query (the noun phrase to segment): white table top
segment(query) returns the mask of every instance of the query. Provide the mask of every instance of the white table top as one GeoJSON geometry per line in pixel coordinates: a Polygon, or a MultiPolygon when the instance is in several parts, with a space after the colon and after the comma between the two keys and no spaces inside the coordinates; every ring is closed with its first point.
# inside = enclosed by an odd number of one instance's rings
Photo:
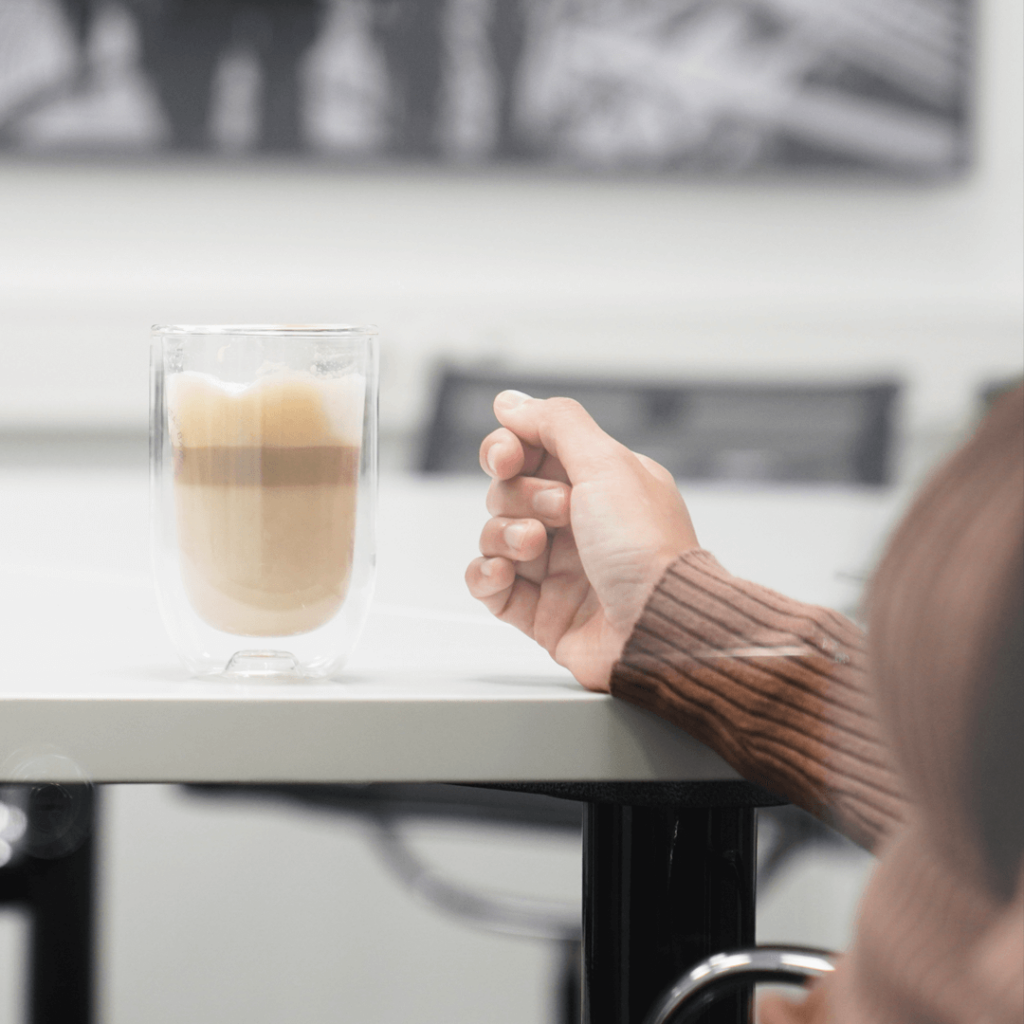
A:
{"type": "MultiPolygon", "coordinates": [[[[265,684],[190,680],[177,662],[158,615],[148,563],[148,491],[144,474],[126,470],[7,470],[0,472],[0,614],[4,626],[0,662],[0,780],[29,780],[63,757],[94,782],[261,782],[695,780],[737,777],[715,754],[653,715],[583,689],[528,639],[486,615],[465,592],[462,577],[484,519],[485,480],[390,478],[381,481],[378,595],[366,630],[341,679],[327,683],[265,684]]],[[[848,577],[871,566],[902,501],[894,493],[855,488],[765,490],[690,485],[684,488],[699,537],[733,571],[800,598],[850,610],[859,585],[848,577]]]]}

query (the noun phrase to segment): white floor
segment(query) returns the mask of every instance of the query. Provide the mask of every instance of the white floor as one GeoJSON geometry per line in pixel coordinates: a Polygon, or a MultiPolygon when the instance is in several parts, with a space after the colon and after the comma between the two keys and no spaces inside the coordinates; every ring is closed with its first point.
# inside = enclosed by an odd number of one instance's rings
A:
{"type": "MultiPolygon", "coordinates": [[[[283,805],[209,799],[171,786],[120,786],[105,789],[102,860],[101,1023],[106,1024],[311,1024],[416,1022],[420,1024],[546,1024],[554,1019],[552,999],[556,960],[547,944],[487,934],[464,926],[414,902],[380,866],[360,824],[283,805]]],[[[508,832],[434,827],[416,829],[416,846],[449,874],[486,887],[572,901],[580,898],[579,842],[554,836],[510,840],[508,832]]],[[[872,863],[867,855],[806,857],[790,867],[761,903],[759,941],[788,941],[839,948],[848,942],[859,895],[872,863]]],[[[8,910],[0,915],[0,1024],[20,1024],[23,921],[8,910]]]]}

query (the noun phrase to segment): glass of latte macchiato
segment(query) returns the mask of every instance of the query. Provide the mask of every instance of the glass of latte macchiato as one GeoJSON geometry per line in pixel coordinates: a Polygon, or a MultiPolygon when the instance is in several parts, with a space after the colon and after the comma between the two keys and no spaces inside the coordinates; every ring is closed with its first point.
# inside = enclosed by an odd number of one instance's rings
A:
{"type": "Polygon", "coordinates": [[[153,510],[153,554],[161,612],[178,651],[191,673],[234,678],[326,678],[337,672],[355,643],[367,613],[373,584],[377,438],[377,346],[374,328],[331,325],[232,325],[228,326],[159,326],[152,329],[151,463],[153,510]]]}

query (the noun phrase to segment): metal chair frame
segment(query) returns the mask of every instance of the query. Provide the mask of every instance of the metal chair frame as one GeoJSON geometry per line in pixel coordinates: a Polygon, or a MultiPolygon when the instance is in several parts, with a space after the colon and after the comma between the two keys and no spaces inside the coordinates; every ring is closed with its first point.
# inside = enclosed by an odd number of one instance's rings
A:
{"type": "Polygon", "coordinates": [[[800,983],[827,976],[835,970],[836,957],[834,953],[814,948],[774,946],[761,946],[715,954],[690,968],[653,1006],[643,1024],[691,1024],[721,996],[757,982],[800,983]]]}

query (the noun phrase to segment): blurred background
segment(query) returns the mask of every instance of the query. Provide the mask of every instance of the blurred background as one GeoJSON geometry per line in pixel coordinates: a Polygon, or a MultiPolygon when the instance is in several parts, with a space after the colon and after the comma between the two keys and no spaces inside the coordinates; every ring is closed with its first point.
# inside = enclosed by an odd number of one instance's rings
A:
{"type": "MultiPolygon", "coordinates": [[[[974,422],[992,393],[1023,374],[1022,8],[996,0],[601,0],[0,0],[0,503],[31,474],[64,472],[137,480],[138,503],[126,509],[126,543],[144,566],[148,327],[155,322],[376,322],[382,336],[382,464],[388,472],[471,472],[474,441],[489,428],[487,395],[506,383],[579,394],[609,429],[669,458],[686,430],[693,459],[673,467],[682,480],[789,486],[795,482],[909,490],[974,422]]],[[[548,945],[481,934],[420,906],[390,880],[360,825],[288,805],[207,801],[173,787],[111,787],[105,808],[102,887],[102,1019],[117,1024],[218,1021],[549,1022],[559,965],[548,945]]],[[[579,840],[552,833],[509,842],[503,831],[417,825],[415,839],[430,860],[459,877],[571,900],[579,891],[579,840]]],[[[871,859],[843,847],[816,848],[790,861],[764,896],[758,938],[844,946],[871,859]]],[[[0,1023],[18,1021],[24,922],[0,910],[0,1023]]],[[[0,564],[17,555],[17,536],[0,540],[0,564]]]]}
{"type": "Polygon", "coordinates": [[[188,0],[4,0],[0,135],[7,145],[29,152],[148,152],[165,147],[194,151],[299,153],[359,161],[387,155],[446,163],[518,161],[591,168],[694,169],[719,172],[822,167],[867,167],[938,176],[964,166],[968,151],[968,89],[974,9],[971,0],[713,0],[556,0],[188,0]]]}

